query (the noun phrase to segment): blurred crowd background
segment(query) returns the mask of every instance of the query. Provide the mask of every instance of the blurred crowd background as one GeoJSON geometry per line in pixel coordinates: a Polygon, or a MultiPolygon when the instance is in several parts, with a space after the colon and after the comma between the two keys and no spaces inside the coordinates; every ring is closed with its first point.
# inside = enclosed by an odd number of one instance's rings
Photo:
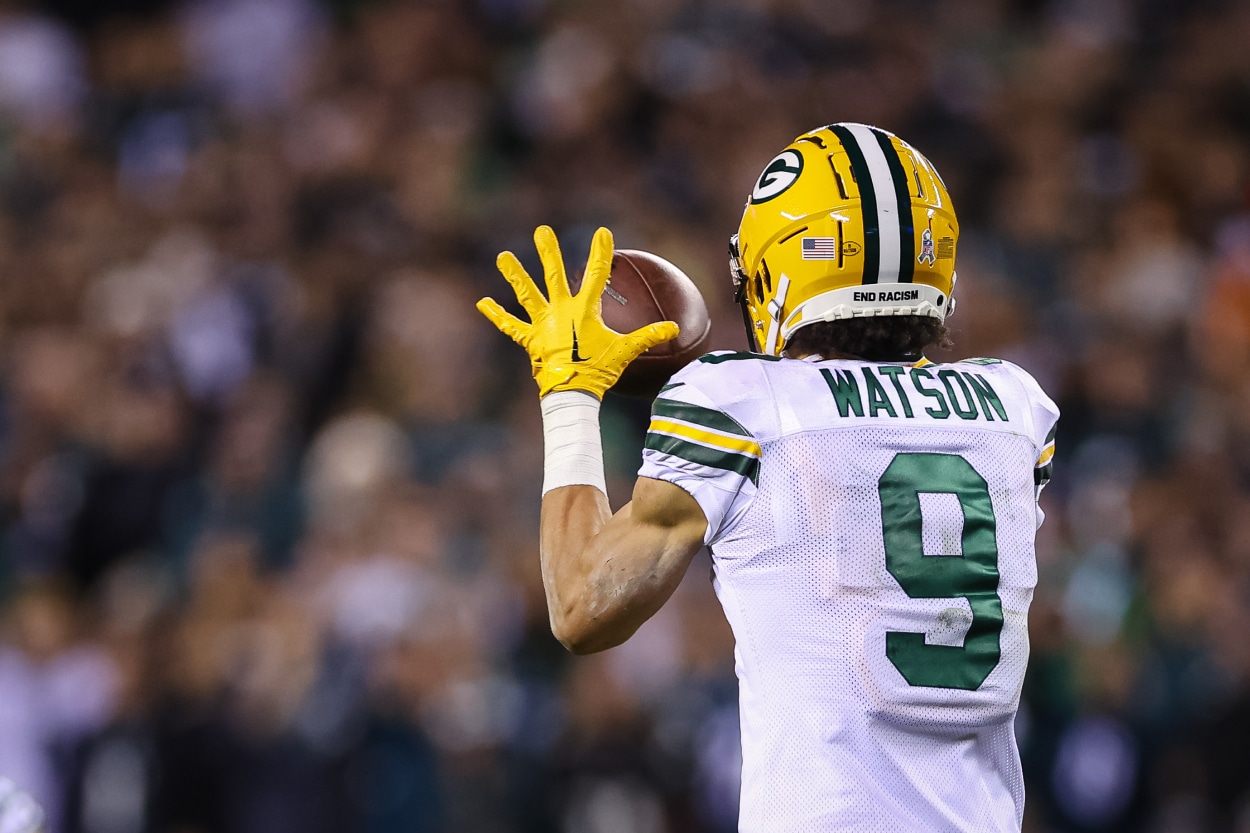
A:
{"type": "MultiPolygon", "coordinates": [[[[542,464],[538,405],[523,356],[472,310],[479,295],[509,296],[493,257],[507,247],[536,267],[529,235],[539,222],[556,226],[571,264],[583,259],[594,227],[610,225],[619,245],[652,250],[676,262],[701,285],[713,313],[715,347],[744,346],[726,267],[726,242],[759,169],[798,132],[832,121],[859,120],[894,130],[929,155],[948,181],[963,224],[954,356],[999,355],[1032,370],[1063,408],[1055,479],[1045,494],[1031,666],[1017,726],[1029,784],[1026,831],[1250,832],[1250,3],[1212,0],[413,0],[227,0],[0,3],[0,769],[46,804],[49,833],[720,833],[735,830],[738,749],[732,645],[701,556],[672,602],[626,646],[588,659],[568,657],[549,634],[535,548],[542,464]]],[[[603,418],[613,500],[628,498],[649,404],[610,399],[603,418]]]]}

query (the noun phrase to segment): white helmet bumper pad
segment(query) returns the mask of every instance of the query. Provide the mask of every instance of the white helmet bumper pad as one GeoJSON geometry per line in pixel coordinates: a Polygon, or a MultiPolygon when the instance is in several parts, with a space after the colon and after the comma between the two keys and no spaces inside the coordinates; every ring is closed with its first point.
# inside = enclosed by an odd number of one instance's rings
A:
{"type": "Polygon", "coordinates": [[[893,315],[918,315],[934,317],[943,320],[953,307],[952,298],[940,290],[927,284],[909,283],[881,283],[844,287],[816,295],[796,307],[782,324],[780,336],[783,342],[797,329],[807,324],[861,317],[893,315]]]}

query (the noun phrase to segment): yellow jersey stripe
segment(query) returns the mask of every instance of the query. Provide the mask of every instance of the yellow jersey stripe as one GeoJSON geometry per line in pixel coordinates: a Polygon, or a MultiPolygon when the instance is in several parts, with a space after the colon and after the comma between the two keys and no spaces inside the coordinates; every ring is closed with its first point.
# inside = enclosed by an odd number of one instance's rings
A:
{"type": "MultiPolygon", "coordinates": [[[[709,435],[728,441],[754,443],[754,439],[748,434],[728,430],[718,425],[712,425],[681,416],[674,416],[669,414],[653,413],[651,420],[652,427],[657,423],[677,425],[688,431],[704,432],[709,435]]],[[[689,436],[684,433],[680,436],[689,436]]],[[[723,445],[719,447],[729,448],[723,445]]]]}
{"type": "Polygon", "coordinates": [[[745,437],[732,437],[722,435],[686,424],[656,417],[652,419],[649,431],[662,433],[716,448],[757,457],[761,456],[761,450],[758,443],[745,437]]]}
{"type": "Polygon", "coordinates": [[[1041,466],[1051,461],[1054,455],[1055,447],[1053,443],[1044,449],[1038,459],[1036,465],[1041,466]]]}

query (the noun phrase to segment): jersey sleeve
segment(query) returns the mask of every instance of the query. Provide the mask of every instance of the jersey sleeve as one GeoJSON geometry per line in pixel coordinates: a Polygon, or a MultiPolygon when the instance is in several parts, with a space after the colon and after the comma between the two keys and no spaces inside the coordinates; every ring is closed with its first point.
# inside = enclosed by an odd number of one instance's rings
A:
{"type": "Polygon", "coordinates": [[[747,507],[756,493],[760,471],[761,447],[756,437],[690,378],[698,375],[696,370],[679,372],[655,401],[643,451],[643,460],[639,475],[672,483],[687,492],[698,502],[707,519],[706,544],[714,545],[747,507]]]}
{"type": "MultiPolygon", "coordinates": [[[[1029,373],[1016,365],[1004,361],[1022,387],[1031,421],[1031,434],[1037,453],[1034,465],[1035,496],[1039,501],[1041,492],[1051,479],[1058,421],[1060,414],[1058,407],[1029,373]]],[[[1039,505],[1037,509],[1037,527],[1041,526],[1045,516],[1039,505]]]]}

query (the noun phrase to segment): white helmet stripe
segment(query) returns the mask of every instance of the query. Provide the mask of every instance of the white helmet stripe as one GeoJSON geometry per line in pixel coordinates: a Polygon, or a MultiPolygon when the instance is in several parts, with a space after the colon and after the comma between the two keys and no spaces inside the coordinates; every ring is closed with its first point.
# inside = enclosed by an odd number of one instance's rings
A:
{"type": "MultiPolygon", "coordinates": [[[[896,193],[888,162],[871,128],[861,124],[847,123],[842,125],[853,137],[867,165],[871,180],[870,186],[876,199],[877,219],[880,241],[879,267],[877,280],[881,283],[895,283],[899,281],[901,255],[899,209],[896,193]]],[[[858,183],[861,190],[865,187],[865,183],[858,183]]]]}

